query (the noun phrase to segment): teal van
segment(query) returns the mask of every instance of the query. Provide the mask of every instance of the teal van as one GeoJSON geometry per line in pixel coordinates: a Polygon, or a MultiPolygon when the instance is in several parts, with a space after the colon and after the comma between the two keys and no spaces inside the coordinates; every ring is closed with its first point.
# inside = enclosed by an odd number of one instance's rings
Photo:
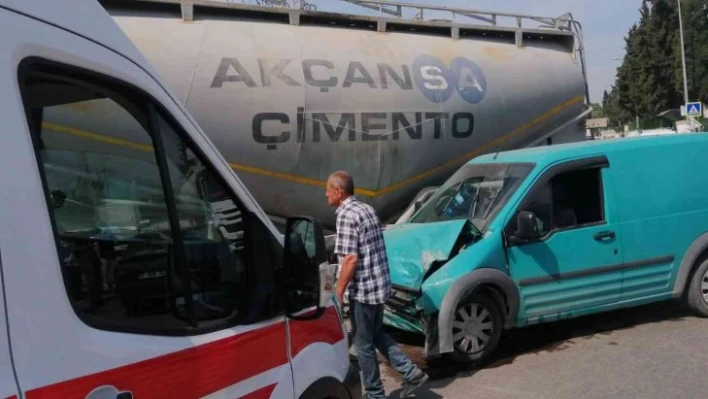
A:
{"type": "Polygon", "coordinates": [[[394,292],[384,308],[386,325],[426,335],[426,357],[448,356],[457,361],[471,361],[487,359],[497,346],[502,330],[549,322],[669,299],[683,299],[700,317],[708,314],[708,134],[699,133],[596,141],[530,148],[480,156],[462,166],[404,223],[387,227],[385,237],[394,292]]]}

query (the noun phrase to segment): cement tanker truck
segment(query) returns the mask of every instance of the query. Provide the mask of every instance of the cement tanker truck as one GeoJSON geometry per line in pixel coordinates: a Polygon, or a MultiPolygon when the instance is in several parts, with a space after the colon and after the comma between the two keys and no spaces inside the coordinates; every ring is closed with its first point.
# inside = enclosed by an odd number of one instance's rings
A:
{"type": "Polygon", "coordinates": [[[546,18],[380,1],[354,2],[383,10],[380,16],[349,15],[279,7],[263,7],[212,1],[151,0],[147,1],[112,0],[100,2],[171,87],[263,207],[274,218],[295,214],[318,216],[327,226],[333,226],[334,214],[324,198],[324,182],[330,173],[341,168],[354,174],[357,196],[374,206],[383,220],[395,217],[423,187],[439,184],[466,160],[492,151],[586,139],[580,120],[589,112],[580,25],[570,17],[546,18]],[[453,18],[449,21],[402,18],[400,10],[407,7],[450,12],[453,18]],[[508,27],[497,22],[504,17],[513,21],[508,27]]]}

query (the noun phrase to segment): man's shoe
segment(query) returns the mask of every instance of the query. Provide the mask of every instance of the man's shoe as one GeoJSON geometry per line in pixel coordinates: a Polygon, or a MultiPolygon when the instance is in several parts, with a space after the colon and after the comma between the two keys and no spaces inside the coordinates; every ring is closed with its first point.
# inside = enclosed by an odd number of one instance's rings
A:
{"type": "Polygon", "coordinates": [[[428,380],[428,375],[421,370],[418,375],[417,375],[410,381],[405,381],[400,395],[401,398],[405,398],[410,396],[414,390],[418,388],[428,380]]]}

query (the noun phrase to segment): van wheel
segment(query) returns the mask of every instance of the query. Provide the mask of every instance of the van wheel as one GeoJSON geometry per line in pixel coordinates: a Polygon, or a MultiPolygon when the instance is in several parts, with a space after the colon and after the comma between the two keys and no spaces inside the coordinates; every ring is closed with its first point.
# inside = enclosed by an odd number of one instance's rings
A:
{"type": "Polygon", "coordinates": [[[490,297],[481,293],[475,293],[466,300],[461,302],[456,309],[452,328],[454,351],[449,357],[456,363],[466,363],[486,360],[496,349],[502,333],[502,315],[499,305],[490,297]]]}
{"type": "Polygon", "coordinates": [[[687,298],[687,305],[699,316],[704,317],[708,317],[708,260],[704,260],[699,266],[694,273],[689,286],[687,298]]]}

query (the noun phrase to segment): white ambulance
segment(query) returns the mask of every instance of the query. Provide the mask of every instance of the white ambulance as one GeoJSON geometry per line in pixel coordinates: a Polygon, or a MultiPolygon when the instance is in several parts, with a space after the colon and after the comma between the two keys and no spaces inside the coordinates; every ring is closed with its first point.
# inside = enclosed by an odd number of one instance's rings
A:
{"type": "Polygon", "coordinates": [[[304,217],[289,219],[284,239],[185,109],[158,79],[155,72],[98,3],[87,0],[0,0],[0,398],[252,398],[360,398],[359,372],[348,356],[348,341],[339,307],[331,301],[332,270],[326,266],[323,232],[317,221],[304,217]]]}

